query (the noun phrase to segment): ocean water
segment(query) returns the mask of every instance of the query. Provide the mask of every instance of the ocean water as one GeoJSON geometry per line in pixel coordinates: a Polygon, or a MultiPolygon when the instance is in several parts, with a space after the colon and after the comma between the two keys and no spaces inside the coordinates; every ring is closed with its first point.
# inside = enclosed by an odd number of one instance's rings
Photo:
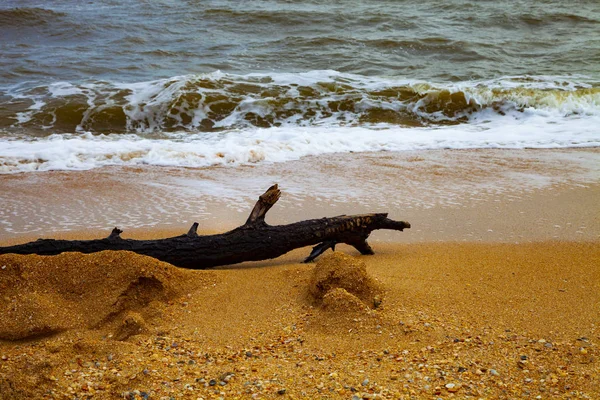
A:
{"type": "Polygon", "coordinates": [[[543,1],[408,0],[404,1],[343,0],[328,2],[305,0],[228,1],[224,0],[47,1],[3,0],[0,4],[0,173],[9,174],[53,170],[86,170],[108,165],[205,166],[287,162],[311,155],[348,152],[486,148],[559,148],[600,146],[600,4],[597,0],[543,1]]]}

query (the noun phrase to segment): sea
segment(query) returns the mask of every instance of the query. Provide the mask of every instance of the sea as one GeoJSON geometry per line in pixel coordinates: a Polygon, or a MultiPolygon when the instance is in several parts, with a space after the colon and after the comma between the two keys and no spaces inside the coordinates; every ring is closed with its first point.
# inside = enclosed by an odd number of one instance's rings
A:
{"type": "Polygon", "coordinates": [[[309,156],[342,153],[443,149],[600,147],[600,3],[596,0],[493,1],[485,0],[271,0],[251,1],[209,0],[60,0],[3,0],[0,4],[0,174],[17,174],[56,170],[90,170],[108,166],[208,167],[287,162],[309,156]]]}

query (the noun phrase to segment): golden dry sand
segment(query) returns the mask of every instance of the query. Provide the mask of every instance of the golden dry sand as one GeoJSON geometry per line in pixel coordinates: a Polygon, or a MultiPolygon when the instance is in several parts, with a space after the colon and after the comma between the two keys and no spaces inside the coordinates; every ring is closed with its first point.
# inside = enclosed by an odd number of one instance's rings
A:
{"type": "Polygon", "coordinates": [[[425,244],[374,244],[375,256],[361,256],[344,245],[333,255],[322,256],[318,264],[299,264],[307,249],[299,249],[277,260],[209,271],[181,271],[170,265],[130,253],[105,252],[91,255],[67,254],[55,257],[0,255],[0,399],[84,398],[103,399],[331,398],[500,399],[527,398],[600,398],[600,331],[600,243],[543,242],[524,244],[433,243],[425,244]],[[353,276],[350,284],[343,279],[353,276]]]}

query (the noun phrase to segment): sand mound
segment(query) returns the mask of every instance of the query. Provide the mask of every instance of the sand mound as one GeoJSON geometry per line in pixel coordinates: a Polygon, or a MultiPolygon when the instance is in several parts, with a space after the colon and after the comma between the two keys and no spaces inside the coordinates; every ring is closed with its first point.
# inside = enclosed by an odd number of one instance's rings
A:
{"type": "Polygon", "coordinates": [[[309,288],[310,293],[315,300],[323,305],[324,309],[339,311],[359,311],[378,307],[381,301],[381,292],[375,281],[367,273],[365,263],[356,258],[338,252],[334,253],[324,257],[317,262],[310,281],[309,288]]]}
{"type": "Polygon", "coordinates": [[[368,307],[357,297],[342,288],[335,288],[328,291],[324,296],[322,305],[325,310],[337,312],[357,312],[368,311],[368,307]]]}
{"type": "Polygon", "coordinates": [[[0,339],[15,340],[47,336],[69,329],[82,328],[96,328],[117,324],[115,338],[124,339],[146,330],[145,316],[152,314],[151,309],[154,304],[168,301],[180,295],[189,288],[192,281],[196,282],[203,277],[209,279],[210,273],[197,275],[191,271],[181,270],[160,261],[133,253],[107,251],[93,254],[67,253],[56,256],[18,255],[11,254],[0,256],[0,339]]]}
{"type": "Polygon", "coordinates": [[[115,340],[125,340],[132,336],[143,333],[147,332],[148,330],[145,320],[141,314],[131,311],[127,311],[124,316],[120,325],[115,335],[115,340]]]}

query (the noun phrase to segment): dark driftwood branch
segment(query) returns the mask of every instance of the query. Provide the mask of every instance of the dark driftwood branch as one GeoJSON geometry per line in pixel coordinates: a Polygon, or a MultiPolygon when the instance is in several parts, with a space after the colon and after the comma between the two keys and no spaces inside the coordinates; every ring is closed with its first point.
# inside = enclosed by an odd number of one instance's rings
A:
{"type": "Polygon", "coordinates": [[[23,254],[55,255],[65,252],[74,252],[89,253],[107,250],[125,250],[152,257],[172,264],[179,267],[191,269],[206,269],[222,265],[275,258],[297,248],[316,245],[305,262],[313,260],[329,248],[334,249],[337,243],[345,243],[354,247],[362,254],[374,254],[366,240],[371,232],[378,229],[402,230],[411,226],[408,222],[390,220],[385,213],[366,214],[307,220],[286,225],[272,226],[267,224],[264,219],[267,212],[277,201],[282,193],[275,184],[261,195],[245,224],[231,231],[222,234],[201,236],[197,234],[198,223],[194,223],[186,234],[170,238],[154,240],[138,240],[121,238],[122,231],[115,227],[107,238],[94,240],[65,240],[43,239],[28,243],[14,246],[0,247],[0,254],[14,253],[23,254]]]}

